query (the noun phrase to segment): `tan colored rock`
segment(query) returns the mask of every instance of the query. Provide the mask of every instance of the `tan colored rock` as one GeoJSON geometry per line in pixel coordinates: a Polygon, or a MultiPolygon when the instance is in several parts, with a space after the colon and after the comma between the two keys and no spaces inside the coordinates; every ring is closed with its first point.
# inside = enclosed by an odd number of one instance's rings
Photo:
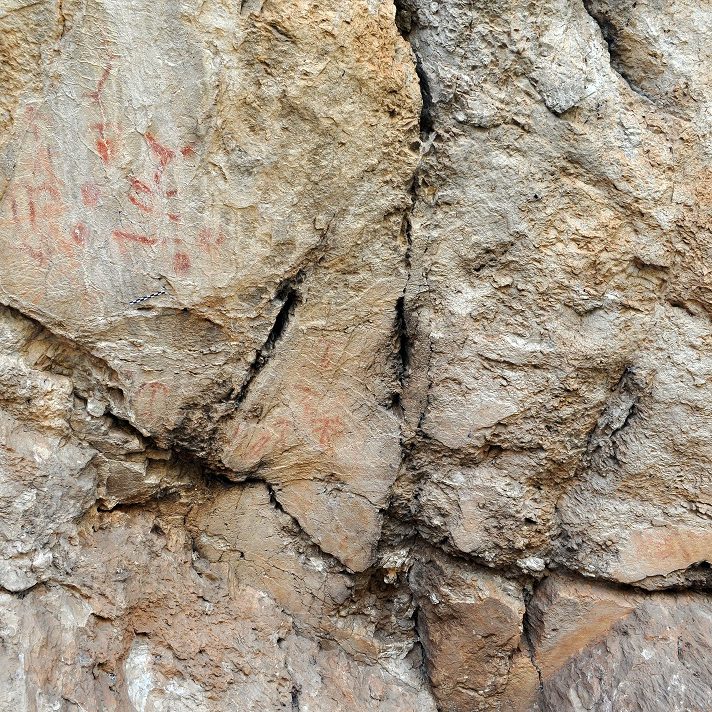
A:
{"type": "Polygon", "coordinates": [[[704,3],[619,0],[325,0],[0,0],[0,712],[279,712],[605,712],[703,712],[710,701],[712,381],[710,301],[711,13],[704,3]]]}
{"type": "MultiPolygon", "coordinates": [[[[159,710],[289,709],[296,698],[321,710],[341,710],[347,705],[367,706],[375,698],[384,710],[433,710],[419,676],[417,659],[407,657],[408,646],[379,663],[379,653],[364,650],[342,625],[341,640],[322,630],[320,639],[304,628],[304,610],[312,610],[313,624],[319,625],[320,588],[305,578],[301,606],[270,584],[271,575],[251,580],[240,570],[232,572],[226,559],[212,564],[193,549],[182,523],[188,505],[165,504],[157,511],[98,514],[87,519],[73,544],[62,552],[61,568],[67,573],[19,598],[4,595],[0,626],[3,643],[2,705],[17,704],[20,710],[34,698],[49,706],[69,700],[84,709],[159,710]]],[[[254,499],[249,490],[243,499],[254,507],[252,525],[276,515],[269,500],[254,499]]],[[[267,568],[277,573],[286,560],[271,559],[267,568]]],[[[325,564],[314,558],[311,566],[314,571],[325,564]]],[[[246,550],[246,565],[254,566],[252,555],[246,550]]],[[[290,546],[282,534],[281,546],[290,546]]]]}
{"type": "Polygon", "coordinates": [[[438,557],[416,565],[411,575],[419,606],[418,622],[433,691],[440,709],[449,712],[464,712],[474,710],[500,710],[527,709],[527,704],[533,702],[538,686],[536,670],[529,660],[527,645],[522,636],[524,605],[522,593],[515,584],[483,570],[472,570],[438,557]]]}
{"type": "MultiPolygon", "coordinates": [[[[115,396],[108,407],[165,446],[177,441],[235,472],[250,471],[267,461],[265,475],[278,484],[286,505],[324,546],[356,571],[370,565],[389,485],[395,479],[398,425],[389,409],[394,367],[389,363],[395,303],[404,286],[402,212],[416,161],[419,90],[407,44],[398,35],[388,2],[334,3],[330,7],[300,0],[227,9],[221,2],[135,5],[130,10],[106,2],[90,9],[73,5],[72,22],[42,69],[48,76],[13,111],[13,168],[0,204],[0,236],[7,257],[0,268],[3,299],[108,363],[116,376],[115,396]],[[354,551],[324,520],[310,524],[316,514],[306,500],[334,507],[336,517],[369,533],[370,549],[354,551]],[[309,468],[301,485],[266,473],[274,467],[309,468]],[[257,376],[279,338],[287,355],[271,362],[270,375],[257,376]],[[331,497],[320,494],[324,480],[334,481],[345,494],[331,497]],[[218,420],[242,406],[223,426],[218,420]]],[[[30,35],[45,31],[38,24],[27,27],[30,35]]]]}
{"type": "Polygon", "coordinates": [[[568,662],[587,648],[606,639],[615,625],[634,611],[637,601],[634,595],[627,595],[602,585],[585,581],[560,579],[552,577],[546,580],[539,589],[531,605],[530,619],[533,631],[532,641],[535,651],[535,661],[544,681],[549,680],[568,662]]]}
{"type": "Polygon", "coordinates": [[[536,663],[542,674],[542,691],[535,710],[615,709],[627,712],[634,710],[703,710],[707,706],[711,690],[708,657],[705,652],[712,619],[708,597],[692,593],[644,595],[626,592],[591,582],[552,577],[538,589],[531,604],[530,618],[536,663]]]}
{"type": "Polygon", "coordinates": [[[614,578],[627,582],[638,581],[651,576],[663,576],[712,558],[712,532],[678,527],[671,529],[664,527],[651,527],[643,530],[634,531],[622,549],[618,568],[613,571],[614,578]]]}
{"type": "Polygon", "coordinates": [[[429,93],[430,149],[423,160],[412,219],[413,267],[405,299],[415,354],[405,400],[412,450],[409,497],[417,496],[419,526],[432,542],[445,537],[450,545],[490,565],[511,566],[533,557],[625,583],[667,574],[707,561],[706,473],[711,455],[708,431],[709,330],[705,295],[707,277],[696,267],[706,248],[710,223],[706,205],[709,83],[706,11],[672,5],[660,11],[647,4],[621,2],[543,3],[534,10],[511,1],[493,5],[406,1],[402,24],[419,57],[429,93]],[[664,527],[672,554],[659,557],[655,542],[663,535],[643,533],[653,527],[664,527]],[[699,62],[689,62],[689,47],[680,38],[700,49],[699,62]],[[676,25],[669,36],[660,28],[676,25]]]}

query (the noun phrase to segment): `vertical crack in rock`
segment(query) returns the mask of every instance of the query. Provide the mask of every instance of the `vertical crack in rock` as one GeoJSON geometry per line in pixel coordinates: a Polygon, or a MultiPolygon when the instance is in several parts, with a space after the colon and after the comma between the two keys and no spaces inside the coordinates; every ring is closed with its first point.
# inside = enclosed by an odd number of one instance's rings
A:
{"type": "Polygon", "coordinates": [[[421,136],[426,135],[433,130],[433,106],[432,95],[428,79],[421,60],[410,39],[410,35],[417,25],[417,11],[411,7],[408,0],[394,0],[396,11],[396,25],[401,35],[411,46],[415,59],[415,68],[419,80],[422,103],[420,119],[421,136]]]}
{"type": "Polygon", "coordinates": [[[533,634],[530,604],[536,592],[537,587],[542,583],[537,581],[531,588],[525,587],[523,594],[525,608],[522,623],[522,636],[530,660],[537,674],[538,680],[538,691],[540,696],[543,692],[543,677],[541,668],[538,663],[536,657],[536,652],[533,640],[533,634]]]}
{"type": "Polygon", "coordinates": [[[237,405],[243,402],[247,396],[251,385],[254,380],[269,361],[273,354],[276,345],[283,335],[295,310],[301,299],[297,286],[302,282],[304,277],[303,273],[299,273],[294,279],[287,281],[276,291],[275,300],[282,302],[273,324],[262,346],[258,349],[238,392],[234,400],[237,405]]]}
{"type": "Polygon", "coordinates": [[[596,0],[583,0],[583,5],[588,15],[592,18],[599,28],[602,37],[606,44],[608,51],[610,65],[613,70],[625,83],[633,92],[656,106],[655,99],[642,90],[630,76],[625,67],[616,48],[618,40],[618,31],[615,25],[604,13],[597,9],[596,4],[596,0]]]}
{"type": "Polygon", "coordinates": [[[406,272],[406,279],[402,294],[397,300],[395,306],[396,357],[399,392],[394,395],[393,401],[401,417],[401,472],[408,455],[402,431],[405,424],[403,397],[410,373],[412,338],[410,331],[407,298],[407,291],[411,280],[413,237],[412,216],[417,206],[423,142],[425,138],[432,130],[432,99],[427,79],[422,67],[421,62],[410,39],[415,20],[406,0],[394,0],[396,12],[395,19],[396,27],[403,38],[410,46],[418,78],[421,97],[421,111],[419,119],[419,130],[421,142],[421,154],[412,176],[409,189],[410,203],[405,209],[402,222],[402,233],[406,242],[404,261],[406,272]]]}
{"type": "MultiPolygon", "coordinates": [[[[415,168],[409,188],[410,203],[404,212],[402,233],[406,243],[404,262],[406,270],[406,280],[402,295],[397,299],[395,308],[396,353],[399,392],[396,396],[396,401],[401,418],[401,433],[400,442],[401,454],[398,480],[402,475],[412,454],[413,444],[406,441],[404,430],[405,426],[405,416],[403,399],[408,382],[412,361],[413,336],[411,329],[412,322],[408,310],[408,290],[411,281],[413,248],[413,231],[412,216],[417,207],[419,198],[420,176],[423,147],[433,131],[432,96],[427,77],[420,59],[410,38],[415,23],[414,12],[408,5],[408,0],[394,0],[396,12],[395,20],[398,31],[411,48],[421,95],[421,109],[419,119],[420,147],[421,155],[415,168]]],[[[410,577],[406,577],[414,605],[412,615],[414,639],[413,648],[420,648],[420,676],[434,700],[432,681],[428,670],[427,653],[422,637],[420,614],[420,607],[410,577]]],[[[393,509],[396,504],[392,495],[386,514],[390,513],[397,522],[402,523],[398,515],[393,509]]]]}
{"type": "Polygon", "coordinates": [[[423,142],[433,129],[432,112],[432,98],[427,78],[420,59],[410,38],[416,22],[415,13],[406,0],[394,0],[396,27],[403,38],[410,46],[419,83],[421,98],[421,110],[419,120],[420,145],[421,154],[412,176],[409,189],[410,203],[404,211],[402,223],[402,233],[406,242],[404,261],[406,272],[406,279],[402,295],[397,299],[395,308],[396,357],[399,391],[393,398],[401,417],[401,432],[400,443],[401,453],[399,478],[403,472],[412,448],[406,441],[404,430],[405,424],[405,416],[403,398],[410,373],[412,341],[413,336],[410,332],[407,293],[411,280],[413,241],[413,233],[412,216],[417,206],[423,146],[423,142]]]}
{"type": "Polygon", "coordinates": [[[411,280],[413,241],[412,216],[417,207],[419,195],[421,163],[424,149],[433,131],[433,101],[427,77],[420,58],[411,40],[411,34],[415,28],[417,20],[415,11],[409,4],[408,0],[394,0],[396,12],[395,20],[397,29],[403,38],[409,45],[414,59],[416,72],[418,78],[421,97],[421,111],[419,121],[420,145],[421,155],[413,173],[409,188],[410,204],[405,211],[403,219],[403,232],[406,242],[406,251],[404,257],[406,272],[406,281],[402,296],[398,298],[396,305],[396,318],[398,375],[401,392],[399,399],[399,404],[410,373],[412,338],[409,328],[410,321],[408,312],[407,291],[411,280]]]}
{"type": "Polygon", "coordinates": [[[427,649],[423,642],[424,635],[422,631],[421,610],[420,606],[417,601],[417,596],[411,584],[409,583],[410,590],[415,602],[412,618],[413,622],[413,628],[416,638],[414,646],[419,646],[421,657],[420,669],[421,677],[427,685],[430,692],[434,698],[433,683],[430,673],[428,661],[427,649]]]}
{"type": "Polygon", "coordinates": [[[393,397],[393,404],[400,412],[402,409],[402,399],[405,386],[409,374],[410,356],[410,339],[405,309],[405,296],[400,296],[396,302],[396,310],[395,319],[397,368],[398,390],[393,397]]]}
{"type": "Polygon", "coordinates": [[[300,693],[299,688],[295,685],[293,685],[290,692],[291,700],[291,706],[292,712],[300,712],[300,704],[299,699],[300,693]]]}

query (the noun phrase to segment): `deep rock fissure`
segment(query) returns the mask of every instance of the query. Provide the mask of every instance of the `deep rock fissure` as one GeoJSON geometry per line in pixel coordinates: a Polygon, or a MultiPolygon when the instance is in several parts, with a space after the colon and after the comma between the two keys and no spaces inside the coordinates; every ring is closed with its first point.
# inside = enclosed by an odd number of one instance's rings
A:
{"type": "Polygon", "coordinates": [[[408,0],[394,0],[396,11],[396,27],[401,35],[411,47],[415,60],[415,68],[419,81],[422,104],[420,118],[420,127],[421,137],[426,136],[433,130],[433,101],[429,81],[423,67],[422,62],[410,39],[410,35],[417,25],[417,10],[411,9],[408,5],[408,0]]]}
{"type": "Polygon", "coordinates": [[[542,671],[536,658],[536,650],[533,641],[533,635],[530,605],[539,584],[535,584],[530,588],[525,588],[523,592],[525,609],[522,620],[522,638],[526,647],[529,658],[537,674],[538,680],[538,690],[540,697],[544,689],[542,671]]]}
{"type": "MultiPolygon", "coordinates": [[[[424,146],[433,130],[432,97],[427,78],[420,59],[410,39],[410,34],[413,28],[413,19],[403,0],[394,0],[396,11],[396,26],[401,35],[411,48],[420,90],[422,104],[419,118],[420,148],[421,154],[412,176],[409,189],[410,203],[404,212],[403,223],[403,233],[406,243],[406,248],[403,259],[406,272],[406,278],[402,295],[396,300],[395,313],[397,375],[399,384],[398,403],[401,419],[399,479],[403,474],[413,450],[414,444],[406,442],[404,430],[405,426],[404,396],[410,374],[413,344],[409,326],[412,322],[408,310],[407,300],[412,271],[413,229],[412,217],[418,203],[419,197],[420,172],[424,146]]],[[[421,654],[420,674],[422,679],[433,696],[433,685],[428,667],[426,647],[423,642],[416,593],[406,573],[406,582],[414,603],[412,616],[414,641],[413,648],[419,647],[421,654]]],[[[392,508],[397,505],[392,492],[383,518],[391,517],[400,527],[403,523],[397,513],[392,508]]],[[[382,544],[384,533],[383,528],[377,549],[382,544]]]]}
{"type": "Polygon", "coordinates": [[[277,344],[284,334],[297,306],[301,300],[301,295],[297,287],[305,277],[301,272],[297,277],[280,286],[274,299],[283,302],[276,316],[272,326],[262,346],[258,349],[239,390],[234,399],[237,406],[246,399],[251,385],[255,379],[270,360],[277,344]]]}
{"type": "Polygon", "coordinates": [[[623,67],[615,47],[617,40],[617,30],[614,24],[606,17],[602,13],[595,11],[593,0],[583,0],[583,5],[587,13],[594,21],[599,28],[602,38],[606,44],[608,52],[610,65],[612,69],[625,83],[631,91],[653,105],[657,106],[655,99],[642,90],[628,75],[623,67]]]}
{"type": "Polygon", "coordinates": [[[300,692],[299,688],[295,685],[293,685],[290,691],[291,701],[291,706],[292,712],[300,712],[300,692]]]}

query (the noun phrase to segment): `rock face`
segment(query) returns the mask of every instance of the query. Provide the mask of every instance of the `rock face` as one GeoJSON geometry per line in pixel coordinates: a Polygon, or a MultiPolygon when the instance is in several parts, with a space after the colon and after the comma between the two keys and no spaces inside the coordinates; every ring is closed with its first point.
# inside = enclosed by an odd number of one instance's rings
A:
{"type": "Polygon", "coordinates": [[[712,698],[712,281],[708,265],[712,259],[712,9],[682,0],[397,0],[60,0],[0,0],[0,710],[4,712],[201,712],[294,710],[304,712],[704,712],[712,698]]]}

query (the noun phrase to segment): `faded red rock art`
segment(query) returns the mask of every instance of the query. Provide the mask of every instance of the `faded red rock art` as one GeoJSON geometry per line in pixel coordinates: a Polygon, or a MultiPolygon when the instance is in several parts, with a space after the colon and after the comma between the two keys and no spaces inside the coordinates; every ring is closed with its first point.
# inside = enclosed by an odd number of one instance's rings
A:
{"type": "Polygon", "coordinates": [[[86,289],[86,276],[81,259],[81,251],[91,243],[111,245],[128,269],[136,270],[140,260],[150,259],[151,264],[177,277],[188,277],[201,253],[215,258],[226,237],[218,226],[198,226],[186,224],[178,182],[182,164],[192,161],[196,154],[196,144],[168,140],[156,129],[143,134],[144,151],[133,156],[125,154],[133,144],[126,130],[106,116],[103,104],[112,74],[118,71],[115,57],[111,57],[102,70],[94,89],[85,95],[90,102],[92,116],[85,125],[86,137],[84,143],[95,156],[87,155],[85,173],[78,182],[78,192],[74,192],[64,177],[68,166],[76,166],[76,157],[63,155],[62,143],[56,136],[52,115],[47,108],[27,107],[21,119],[27,125],[15,173],[0,204],[0,226],[13,244],[18,244],[34,266],[56,275],[72,281],[82,291],[86,289]],[[120,210],[102,200],[102,196],[116,195],[116,180],[126,181],[126,205],[120,210]],[[57,253],[65,258],[61,266],[51,258],[57,253]],[[133,164],[135,169],[127,173],[125,168],[133,164]]]}

